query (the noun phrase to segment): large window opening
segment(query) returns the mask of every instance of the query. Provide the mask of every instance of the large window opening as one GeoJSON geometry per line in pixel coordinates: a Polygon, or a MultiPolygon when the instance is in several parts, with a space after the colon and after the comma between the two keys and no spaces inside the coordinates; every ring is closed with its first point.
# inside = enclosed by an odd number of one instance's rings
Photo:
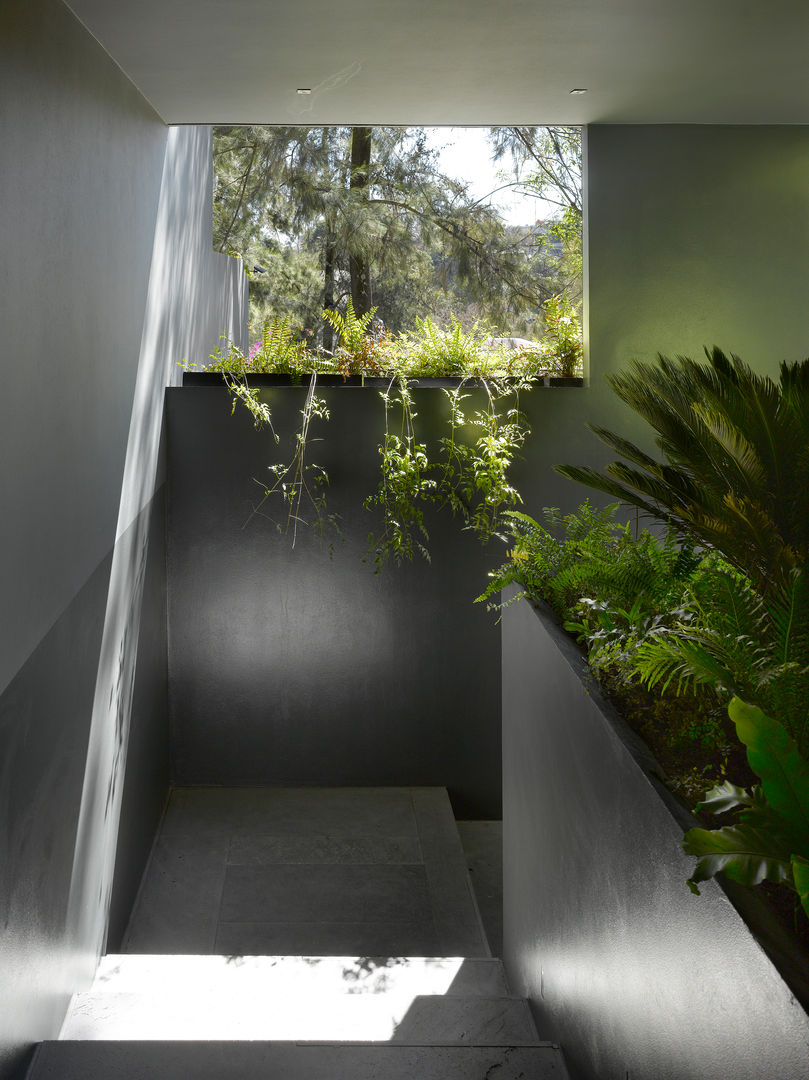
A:
{"type": "Polygon", "coordinates": [[[313,348],[333,352],[339,325],[322,315],[325,309],[345,318],[349,308],[358,316],[373,312],[366,325],[394,340],[428,324],[442,332],[460,327],[464,334],[538,347],[563,316],[578,336],[582,289],[582,203],[581,128],[571,127],[406,128],[398,127],[275,127],[215,127],[214,243],[217,250],[241,255],[250,277],[251,343],[260,340],[268,324],[285,324],[313,348]]]}

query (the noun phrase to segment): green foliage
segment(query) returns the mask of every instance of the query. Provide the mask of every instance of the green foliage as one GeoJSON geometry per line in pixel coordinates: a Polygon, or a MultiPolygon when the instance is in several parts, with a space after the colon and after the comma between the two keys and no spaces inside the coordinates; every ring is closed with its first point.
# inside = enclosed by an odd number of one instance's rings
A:
{"type": "Polygon", "coordinates": [[[429,319],[421,320],[415,359],[410,340],[398,351],[390,335],[370,332],[375,309],[358,316],[349,296],[344,315],[332,309],[322,313],[338,337],[338,346],[333,357],[307,347],[288,318],[267,320],[261,341],[252,347],[247,357],[231,342],[226,353],[216,352],[212,369],[223,374],[232,395],[234,409],[239,401],[249,410],[257,426],[272,425],[269,407],[249,381],[251,373],[278,372],[310,376],[310,389],[289,463],[270,466],[274,479],[254,511],[263,513],[268,499],[277,495],[288,503],[284,532],[292,531],[294,545],[298,525],[304,522],[303,507],[320,535],[335,521],[326,508],[327,473],[306,458],[310,421],[329,419],[324,399],[314,394],[318,371],[390,377],[390,385],[381,393],[387,425],[380,452],[380,481],[378,489],[365,500],[365,507],[382,511],[383,529],[368,539],[378,569],[389,557],[399,562],[418,553],[429,559],[424,512],[426,506],[449,507],[482,542],[500,533],[502,513],[522,501],[508,473],[529,432],[518,406],[520,392],[533,384],[530,374],[516,373],[504,378],[502,352],[486,357],[481,327],[466,331],[455,321],[447,332],[439,330],[429,319]],[[499,377],[481,378],[479,391],[485,393],[484,407],[467,410],[464,403],[473,396],[462,383],[443,392],[449,405],[448,433],[431,450],[418,434],[409,377],[414,373],[444,373],[447,364],[464,378],[479,377],[484,368],[500,369],[499,377]],[[391,418],[397,410],[401,416],[397,432],[391,418]]]}
{"type": "Polygon", "coordinates": [[[589,610],[595,610],[596,603],[605,602],[613,610],[633,611],[635,620],[651,611],[666,610],[681,596],[683,585],[699,562],[692,549],[678,546],[670,535],[663,544],[645,530],[636,535],[631,524],[622,525],[615,520],[618,502],[599,510],[587,501],[573,514],[562,516],[557,508],[546,508],[543,512],[547,527],[522,513],[509,513],[510,531],[514,541],[509,560],[490,575],[492,580],[482,598],[487,599],[511,582],[520,581],[529,599],[548,602],[562,618],[569,618],[574,612],[585,613],[580,601],[588,599],[589,610]]]}
{"type": "MultiPolygon", "coordinates": [[[[369,130],[346,127],[235,126],[214,128],[214,243],[220,251],[240,253],[250,271],[251,319],[259,325],[270,309],[319,332],[318,343],[331,352],[331,342],[318,316],[321,308],[336,309],[350,292],[358,310],[371,305],[359,302],[359,281],[372,284],[373,298],[388,329],[397,333],[412,325],[416,314],[445,318],[478,310],[477,316],[506,326],[510,334],[527,334],[547,297],[562,291],[577,300],[581,290],[581,273],[575,271],[571,245],[560,235],[541,238],[534,229],[510,229],[486,200],[472,196],[466,182],[444,174],[424,128],[375,127],[369,130]],[[357,131],[371,132],[361,154],[354,153],[357,131]]],[[[581,216],[581,130],[526,128],[512,144],[513,186],[542,196],[581,216]]],[[[575,227],[564,232],[575,248],[575,227]]],[[[565,214],[557,225],[564,230],[565,214]]]]}
{"type": "Polygon", "coordinates": [[[383,517],[383,531],[378,535],[371,533],[368,540],[377,570],[391,557],[398,565],[404,560],[411,560],[417,551],[429,561],[429,551],[426,545],[429,537],[424,521],[423,503],[432,502],[436,491],[435,467],[429,460],[426,444],[417,440],[415,432],[416,413],[406,380],[401,379],[380,394],[385,408],[385,436],[379,451],[381,458],[380,482],[377,491],[366,498],[364,504],[367,509],[380,509],[383,517]],[[400,433],[391,431],[391,416],[396,410],[400,415],[400,433]]]}
{"type": "Polygon", "coordinates": [[[306,347],[291,324],[290,316],[283,318],[267,318],[263,325],[263,332],[259,347],[251,351],[248,363],[250,372],[275,372],[289,374],[297,374],[306,369],[306,347]]]}
{"type": "Polygon", "coordinates": [[[576,513],[562,517],[556,508],[544,509],[545,526],[519,511],[505,514],[513,542],[508,561],[490,575],[490,584],[477,601],[490,600],[508,584],[518,584],[524,590],[517,596],[550,604],[587,652],[589,667],[611,693],[621,695],[628,704],[642,706],[646,723],[654,725],[656,738],[671,746],[698,741],[722,753],[728,738],[717,712],[717,701],[712,691],[698,688],[680,703],[657,703],[656,696],[645,693],[637,672],[637,655],[683,617],[683,602],[690,582],[699,575],[704,558],[688,547],[677,544],[671,534],[662,542],[646,531],[636,532],[631,525],[616,522],[617,503],[600,510],[585,502],[576,513]]]}
{"type": "Polygon", "coordinates": [[[440,440],[442,453],[440,499],[449,505],[454,514],[460,514],[468,528],[484,543],[491,537],[500,534],[502,514],[523,501],[509,479],[509,470],[518,451],[524,443],[528,430],[518,408],[518,392],[508,383],[483,380],[487,407],[468,413],[463,408],[464,395],[461,388],[444,391],[450,405],[450,434],[440,440]],[[468,442],[461,438],[463,432],[468,433],[468,442]]]}
{"type": "Polygon", "coordinates": [[[762,597],[786,588],[791,571],[804,565],[809,557],[809,362],[781,366],[779,384],[756,374],[734,355],[729,358],[716,348],[707,353],[708,364],[682,357],[672,360],[660,355],[657,365],[635,362],[629,370],[608,379],[616,393],[654,427],[664,462],[657,461],[627,440],[604,428],[591,428],[601,439],[630,462],[617,461],[606,467],[606,476],[586,467],[555,466],[561,474],[605,492],[662,519],[678,531],[720,552],[733,566],[748,576],[762,597]]]}
{"type": "Polygon", "coordinates": [[[322,466],[308,460],[309,428],[313,420],[328,421],[330,414],[326,400],[316,394],[317,376],[312,373],[301,417],[301,425],[293,437],[293,453],[289,462],[272,464],[268,469],[274,478],[270,485],[261,485],[264,494],[252,511],[251,517],[257,514],[266,515],[265,506],[274,495],[280,497],[286,506],[285,521],[276,523],[279,532],[292,535],[292,548],[296,543],[299,525],[312,527],[315,533],[323,539],[331,529],[339,533],[339,523],[336,517],[328,512],[325,489],[328,484],[328,475],[322,466]]]}
{"type": "Polygon", "coordinates": [[[698,861],[688,885],[698,894],[698,885],[720,872],[744,885],[755,885],[767,879],[788,886],[797,894],[805,914],[809,915],[809,763],[801,756],[795,743],[782,726],[759,709],[735,698],[730,702],[729,711],[741,742],[745,745],[750,766],[761,782],[749,791],[727,783],[710,790],[701,804],[702,808],[716,813],[737,812],[737,823],[715,830],[691,829],[684,837],[683,846],[686,853],[697,857],[698,861]]]}
{"type": "Polygon", "coordinates": [[[545,303],[545,324],[548,340],[544,355],[551,374],[566,377],[582,375],[583,349],[580,324],[578,316],[578,305],[574,306],[563,293],[549,298],[545,303]]]}
{"type": "Polygon", "coordinates": [[[793,570],[785,585],[763,597],[754,588],[750,580],[715,556],[704,559],[698,574],[689,583],[678,619],[641,645],[635,659],[637,673],[648,686],[673,687],[678,693],[702,684],[726,695],[735,695],[776,717],[792,736],[803,754],[809,753],[809,576],[806,570],[793,570]]]}
{"type": "Polygon", "coordinates": [[[416,331],[404,336],[404,370],[411,375],[443,375],[468,377],[473,375],[488,373],[498,361],[502,362],[502,353],[493,353],[484,347],[485,339],[491,336],[491,330],[477,322],[466,332],[455,316],[451,314],[449,325],[444,328],[437,326],[429,316],[422,318],[416,317],[416,331]]]}
{"type": "MultiPolygon", "coordinates": [[[[549,230],[552,237],[561,243],[571,283],[581,281],[583,269],[583,250],[582,217],[581,209],[574,206],[566,206],[560,218],[550,223],[549,230]]],[[[575,294],[575,287],[568,287],[567,294],[575,294]]]]}
{"type": "Polygon", "coordinates": [[[431,460],[427,445],[416,438],[416,414],[407,378],[401,377],[380,395],[385,406],[386,434],[380,453],[382,457],[380,483],[377,491],[366,499],[365,506],[383,511],[383,531],[379,534],[368,537],[377,568],[391,557],[397,562],[411,558],[416,551],[429,558],[424,512],[425,506],[447,507],[484,543],[500,532],[503,512],[522,500],[509,479],[509,468],[529,432],[514,403],[519,391],[517,385],[483,380],[486,407],[467,413],[463,404],[470,396],[462,387],[443,390],[449,406],[449,435],[440,438],[437,456],[431,460]],[[391,432],[391,414],[397,411],[401,414],[399,433],[391,432]]]}
{"type": "Polygon", "coordinates": [[[361,355],[366,332],[376,312],[376,307],[360,315],[356,314],[351,296],[347,298],[345,317],[338,311],[326,309],[322,313],[322,318],[327,321],[338,335],[339,348],[352,355],[361,355]]]}

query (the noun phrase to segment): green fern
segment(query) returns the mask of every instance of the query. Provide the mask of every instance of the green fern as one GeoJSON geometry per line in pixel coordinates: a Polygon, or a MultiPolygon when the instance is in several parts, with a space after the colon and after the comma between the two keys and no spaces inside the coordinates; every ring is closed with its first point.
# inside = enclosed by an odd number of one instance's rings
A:
{"type": "Polygon", "coordinates": [[[347,300],[345,317],[337,310],[325,309],[322,313],[322,318],[327,321],[338,336],[340,348],[353,355],[362,353],[363,347],[363,340],[378,308],[376,306],[361,315],[356,315],[352,299],[349,295],[347,300]]]}
{"type": "Polygon", "coordinates": [[[679,532],[722,553],[733,566],[750,577],[759,594],[767,596],[785,586],[791,572],[809,561],[809,360],[799,364],[781,364],[779,383],[753,372],[739,358],[715,348],[706,352],[708,364],[681,357],[671,359],[660,356],[656,365],[635,361],[628,370],[608,378],[615,392],[653,427],[663,460],[658,461],[621,436],[601,427],[591,427],[597,436],[624,459],[606,466],[606,475],[589,468],[566,465],[555,466],[562,475],[602,491],[661,519],[679,532]]]}
{"type": "Polygon", "coordinates": [[[804,755],[809,747],[809,576],[806,570],[793,570],[787,582],[767,597],[760,597],[750,580],[716,558],[706,560],[694,581],[690,583],[681,619],[641,646],[635,658],[636,673],[647,686],[671,687],[679,693],[704,684],[729,697],[736,695],[777,718],[792,735],[804,755]]]}

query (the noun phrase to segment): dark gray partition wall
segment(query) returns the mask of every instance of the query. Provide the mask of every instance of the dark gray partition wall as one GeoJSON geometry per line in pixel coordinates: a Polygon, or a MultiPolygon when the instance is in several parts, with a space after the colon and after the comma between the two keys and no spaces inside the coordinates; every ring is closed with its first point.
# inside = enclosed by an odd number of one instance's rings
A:
{"type": "MultiPolygon", "coordinates": [[[[247,520],[269,466],[280,455],[269,432],[257,432],[243,408],[232,414],[225,388],[187,387],[168,391],[170,487],[169,520],[169,619],[173,766],[177,783],[440,784],[449,788],[457,812],[467,816],[499,817],[500,762],[498,633],[493,616],[472,601],[485,586],[487,568],[504,553],[498,542],[485,549],[448,516],[429,516],[431,564],[422,559],[375,574],[373,564],[362,561],[369,533],[380,521],[361,505],[378,483],[383,411],[377,391],[367,387],[327,389],[332,420],[322,426],[323,442],[311,442],[309,456],[329,469],[329,509],[340,514],[344,542],[335,541],[332,553],[303,526],[292,550],[291,536],[279,536],[271,519],[283,519],[283,504],[267,503],[261,516],[247,520]]],[[[285,388],[267,392],[277,433],[289,438],[302,407],[305,388],[285,388]]],[[[446,407],[441,389],[416,390],[418,421],[435,430],[430,414],[446,407]]]]}

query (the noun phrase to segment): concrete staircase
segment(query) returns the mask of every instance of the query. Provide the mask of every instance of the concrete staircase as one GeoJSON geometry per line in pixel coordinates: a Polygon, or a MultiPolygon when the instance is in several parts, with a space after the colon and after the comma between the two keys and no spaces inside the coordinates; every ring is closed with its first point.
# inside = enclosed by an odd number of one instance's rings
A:
{"type": "Polygon", "coordinates": [[[495,959],[426,958],[144,956],[106,956],[91,990],[75,996],[59,1041],[40,1044],[29,1075],[32,1080],[162,1077],[166,1080],[278,1077],[323,1080],[386,1078],[390,1080],[484,1078],[495,1069],[498,1080],[567,1078],[558,1047],[539,1042],[526,1001],[509,995],[501,963],[495,959]]]}
{"type": "MultiPolygon", "coordinates": [[[[154,897],[165,888],[165,859],[152,859],[127,940],[148,941],[151,933],[157,950],[103,956],[93,986],[74,997],[59,1039],[38,1045],[27,1080],[276,1080],[568,1080],[560,1048],[539,1041],[526,1001],[510,995],[501,961],[486,956],[485,933],[482,951],[469,936],[469,923],[477,914],[468,877],[458,882],[463,855],[444,791],[412,788],[406,799],[399,788],[394,831],[407,830],[409,818],[400,809],[413,805],[417,845],[408,849],[407,863],[392,863],[404,846],[391,835],[375,841],[372,867],[408,866],[413,872],[402,880],[421,880],[414,870],[424,863],[429,897],[425,917],[438,925],[451,904],[477,954],[472,957],[343,956],[172,954],[166,948],[165,923],[157,920],[154,897]],[[431,869],[430,859],[456,869],[453,882],[431,869]],[[444,853],[429,851],[439,834],[444,853]],[[463,896],[471,906],[464,915],[463,896]]],[[[256,828],[256,797],[261,802],[262,853],[272,850],[278,874],[304,851],[309,861],[317,850],[319,874],[335,863],[322,863],[324,849],[334,859],[334,838],[326,844],[322,830],[326,808],[333,816],[338,797],[333,790],[313,797],[310,824],[303,823],[296,793],[229,797],[228,805],[249,806],[252,828],[256,828]],[[297,855],[277,834],[301,833],[297,855]]],[[[380,814],[373,814],[367,792],[353,794],[340,821],[331,820],[329,829],[350,837],[351,858],[366,858],[371,824],[378,830],[385,804],[391,813],[391,789],[380,789],[380,814]]],[[[266,883],[267,863],[257,867],[265,877],[244,882],[243,845],[236,843],[247,820],[240,810],[233,814],[223,873],[253,896],[256,882],[266,883]]],[[[321,913],[314,913],[328,927],[341,909],[346,920],[355,918],[353,906],[340,909],[340,896],[334,892],[321,913]]],[[[163,832],[190,837],[187,796],[176,801],[184,816],[182,831],[169,819],[163,832]]],[[[292,918],[292,889],[287,911],[278,911],[287,901],[276,893],[267,916],[292,918]]],[[[219,915],[229,914],[228,883],[220,883],[219,915]]],[[[314,928],[312,906],[295,901],[295,911],[314,928]]],[[[192,882],[178,879],[177,863],[171,863],[171,888],[187,889],[192,882]]],[[[212,929],[205,913],[206,941],[220,940],[226,931],[212,929]]],[[[218,880],[207,864],[197,881],[218,880]]],[[[403,906],[400,918],[411,918],[412,905],[403,906]]],[[[212,821],[207,802],[200,820],[212,821]]],[[[397,941],[401,933],[395,924],[388,931],[397,941]]]]}

